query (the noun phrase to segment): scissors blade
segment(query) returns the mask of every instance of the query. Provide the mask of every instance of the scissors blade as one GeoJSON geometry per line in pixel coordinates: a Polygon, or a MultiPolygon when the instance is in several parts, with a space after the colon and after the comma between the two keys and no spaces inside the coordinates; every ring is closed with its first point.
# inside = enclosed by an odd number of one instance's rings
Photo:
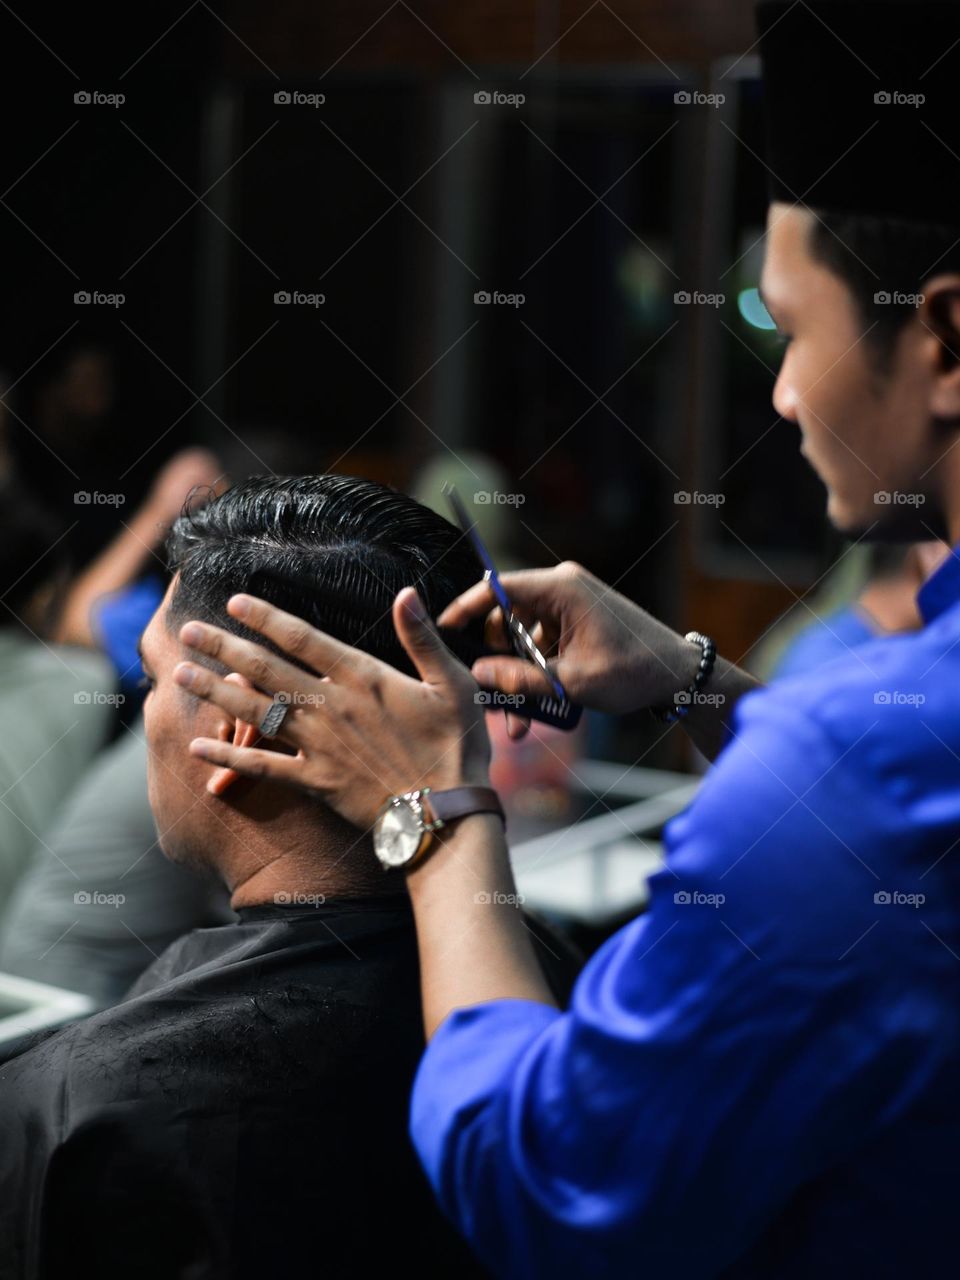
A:
{"type": "Polygon", "coordinates": [[[448,498],[462,529],[467,533],[485,570],[484,580],[488,582],[503,613],[506,627],[514,649],[518,656],[533,661],[549,680],[556,697],[562,701],[567,699],[562,685],[551,672],[546,659],[525,627],[513,612],[511,603],[501,583],[491,556],[475,527],[453,485],[445,484],[441,490],[448,498]]]}

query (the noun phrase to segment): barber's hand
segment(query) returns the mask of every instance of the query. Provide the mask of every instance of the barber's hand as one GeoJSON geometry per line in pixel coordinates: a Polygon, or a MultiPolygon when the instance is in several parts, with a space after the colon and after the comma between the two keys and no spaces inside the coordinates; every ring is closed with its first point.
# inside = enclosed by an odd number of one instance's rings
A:
{"type": "MultiPolygon", "coordinates": [[[[526,626],[571,700],[599,710],[618,713],[670,703],[676,690],[691,684],[699,663],[700,650],[574,562],[565,562],[551,569],[524,570],[502,574],[501,581],[517,616],[526,626]]],[[[440,626],[461,627],[470,620],[486,616],[485,634],[488,645],[513,654],[491,586],[482,581],[452,602],[436,620],[440,626]]],[[[471,669],[479,683],[513,694],[552,693],[549,682],[534,664],[514,656],[480,658],[471,669]]]]}
{"type": "Polygon", "coordinates": [[[192,754],[251,777],[266,777],[315,791],[344,818],[365,830],[370,827],[388,796],[429,785],[438,790],[464,785],[489,785],[490,744],[475,681],[439,638],[432,624],[416,612],[420,602],[414,589],[406,587],[394,600],[393,619],[399,639],[419,673],[418,680],[311,627],[306,622],[248,595],[233,596],[227,612],[318,673],[311,675],[256,644],[204,623],[188,622],[180,631],[182,643],[248,678],[255,688],[244,687],[193,663],[180,663],[173,672],[176,683],[257,728],[275,699],[289,706],[276,740],[297,754],[200,738],[190,744],[192,754]]]}

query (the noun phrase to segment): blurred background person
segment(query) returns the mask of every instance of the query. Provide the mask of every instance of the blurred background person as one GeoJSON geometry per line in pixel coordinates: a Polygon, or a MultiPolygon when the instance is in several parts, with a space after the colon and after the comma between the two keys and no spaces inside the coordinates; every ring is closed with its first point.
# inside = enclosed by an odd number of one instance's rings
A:
{"type": "Polygon", "coordinates": [[[165,539],[188,498],[197,490],[203,497],[225,482],[222,465],[209,450],[193,447],[180,451],[160,469],[143,503],[126,519],[117,506],[108,507],[118,528],[111,540],[71,582],[52,633],[60,642],[102,649],[113,662],[121,688],[130,698],[143,678],[136,647],[143,630],[158,605],[165,588],[166,568],[162,547],[165,539]]]}
{"type": "Polygon", "coordinates": [[[84,993],[102,1005],[115,1001],[165,945],[191,927],[224,919],[223,894],[172,866],[161,855],[146,793],[146,751],[137,711],[145,695],[138,645],[143,630],[163,596],[167,579],[163,542],[190,495],[198,490],[207,497],[223,479],[221,466],[209,451],[192,447],[175,455],[158,473],[143,504],[125,521],[117,505],[106,506],[119,530],[78,576],[70,576],[63,528],[17,485],[2,507],[5,596],[6,642],[1,670],[5,724],[27,723],[0,743],[8,789],[0,813],[3,867],[0,871],[0,970],[84,993]],[[36,708],[57,701],[66,720],[38,721],[36,708]],[[130,905],[122,919],[110,902],[119,895],[130,905]]]}
{"type": "Polygon", "coordinates": [[[765,682],[808,671],[875,637],[919,630],[923,624],[916,602],[917,592],[950,552],[949,544],[938,539],[907,544],[861,544],[850,551],[827,576],[819,590],[789,611],[769,632],[751,654],[745,667],[765,682]]]}
{"type": "Polygon", "coordinates": [[[109,662],[98,652],[48,642],[43,638],[62,597],[66,573],[60,549],[61,530],[54,517],[18,485],[5,484],[0,491],[0,605],[0,743],[0,930],[11,892],[36,847],[42,844],[52,818],[106,739],[112,725],[117,696],[115,674],[109,662]]]}

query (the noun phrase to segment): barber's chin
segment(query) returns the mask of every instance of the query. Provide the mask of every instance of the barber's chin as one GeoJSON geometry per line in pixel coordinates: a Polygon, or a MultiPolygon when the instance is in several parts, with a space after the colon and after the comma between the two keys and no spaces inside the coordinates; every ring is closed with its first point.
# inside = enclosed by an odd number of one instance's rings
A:
{"type": "Polygon", "coordinates": [[[876,511],[872,509],[866,513],[846,502],[834,491],[828,489],[826,514],[831,525],[836,532],[846,537],[859,537],[877,520],[876,511]]]}
{"type": "Polygon", "coordinates": [[[820,466],[807,448],[806,438],[803,436],[799,452],[805,462],[815,474],[822,484],[827,488],[828,496],[828,510],[830,503],[834,501],[835,496],[820,466]]]}

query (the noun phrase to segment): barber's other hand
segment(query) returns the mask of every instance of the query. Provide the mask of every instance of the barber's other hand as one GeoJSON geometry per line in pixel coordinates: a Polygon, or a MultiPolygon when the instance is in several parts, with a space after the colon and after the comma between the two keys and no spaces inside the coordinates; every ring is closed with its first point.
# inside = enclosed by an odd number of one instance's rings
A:
{"type": "MultiPolygon", "coordinates": [[[[573,561],[548,569],[524,570],[502,574],[501,582],[517,616],[529,629],[570,699],[597,710],[618,713],[670,703],[676,690],[692,682],[700,657],[699,649],[573,561]]],[[[505,652],[504,658],[480,658],[471,669],[480,684],[511,693],[551,693],[549,682],[534,664],[514,656],[503,626],[503,617],[489,583],[481,582],[454,600],[437,618],[438,626],[461,627],[470,620],[486,616],[486,643],[505,652]]]]}
{"type": "Polygon", "coordinates": [[[202,737],[192,741],[191,753],[250,777],[265,777],[315,791],[344,818],[365,830],[370,827],[388,796],[429,785],[438,790],[464,785],[489,786],[490,744],[475,680],[438,637],[432,623],[417,612],[420,601],[414,589],[406,587],[394,600],[393,617],[398,636],[421,677],[416,679],[311,627],[304,621],[250,596],[233,596],[227,612],[318,674],[312,675],[257,644],[205,623],[187,622],[180,632],[182,643],[246,677],[254,688],[229,681],[208,668],[187,662],[177,664],[173,678],[178,684],[244,722],[258,727],[275,699],[289,706],[276,740],[296,755],[256,745],[244,746],[202,737]]]}

